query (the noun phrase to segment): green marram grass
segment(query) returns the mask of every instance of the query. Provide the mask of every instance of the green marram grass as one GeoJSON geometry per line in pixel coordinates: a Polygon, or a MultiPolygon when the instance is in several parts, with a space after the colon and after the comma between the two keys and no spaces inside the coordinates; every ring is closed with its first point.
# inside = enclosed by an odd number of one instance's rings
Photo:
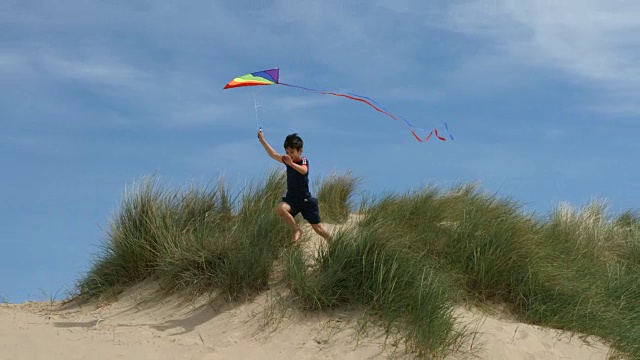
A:
{"type": "MultiPolygon", "coordinates": [[[[636,211],[627,211],[613,217],[603,201],[594,201],[579,209],[561,203],[547,215],[527,214],[517,201],[482,192],[476,184],[462,184],[444,190],[431,185],[401,194],[375,195],[360,203],[360,222],[336,232],[334,240],[311,255],[289,245],[290,231],[273,211],[287,187],[282,172],[270,172],[263,181],[231,192],[221,180],[211,188],[190,187],[182,191],[167,190],[154,178],[144,179],[126,192],[120,208],[109,224],[107,236],[89,272],[79,281],[77,292],[81,299],[107,298],[145,279],[155,279],[166,291],[187,290],[197,294],[219,290],[232,300],[241,300],[267,289],[275,266],[282,266],[292,295],[288,301],[309,312],[340,308],[364,309],[376,323],[382,323],[390,336],[402,339],[409,350],[428,358],[442,358],[460,349],[465,334],[452,314],[456,305],[502,304],[524,322],[602,337],[615,349],[615,356],[640,359],[640,219],[636,211]]],[[[353,198],[360,180],[349,174],[332,174],[318,181],[317,194],[324,223],[343,223],[354,210],[353,198]]]]}
{"type": "Polygon", "coordinates": [[[330,223],[342,223],[346,221],[353,209],[353,197],[356,189],[361,179],[353,176],[349,171],[345,174],[339,174],[334,172],[326,177],[320,178],[316,181],[316,187],[318,188],[317,195],[322,221],[330,223]]]}
{"type": "Polygon", "coordinates": [[[160,186],[156,179],[145,179],[126,193],[120,210],[110,224],[106,240],[91,270],[78,284],[81,298],[94,298],[117,293],[128,286],[149,278],[155,279],[167,290],[185,290],[200,293],[214,289],[222,290],[232,299],[265,289],[272,270],[274,260],[288,242],[285,226],[272,210],[286,186],[283,175],[273,172],[266,177],[265,183],[258,185],[250,184],[237,196],[232,198],[221,180],[213,189],[190,188],[185,191],[171,191],[160,186]]]}
{"type": "Polygon", "coordinates": [[[620,353],[635,358],[640,357],[640,280],[637,250],[640,240],[637,217],[626,212],[613,220],[603,203],[595,201],[579,210],[561,204],[548,216],[540,218],[523,212],[520,205],[511,199],[503,199],[479,191],[475,184],[457,186],[444,193],[433,186],[401,195],[387,195],[374,202],[366,211],[366,216],[359,226],[365,228],[376,228],[379,236],[395,246],[396,251],[421,258],[431,258],[440,275],[445,275],[459,300],[476,303],[503,303],[524,321],[569,331],[597,335],[608,341],[620,353]]]}
{"type": "Polygon", "coordinates": [[[441,358],[459,348],[464,335],[456,330],[450,293],[445,281],[428,259],[410,256],[394,250],[390,243],[374,229],[356,229],[338,232],[329,246],[320,249],[313,259],[307,259],[305,254],[297,248],[288,253],[285,269],[293,291],[303,308],[313,310],[324,310],[338,308],[364,308],[385,326],[388,334],[403,341],[407,349],[425,357],[441,358]]]}

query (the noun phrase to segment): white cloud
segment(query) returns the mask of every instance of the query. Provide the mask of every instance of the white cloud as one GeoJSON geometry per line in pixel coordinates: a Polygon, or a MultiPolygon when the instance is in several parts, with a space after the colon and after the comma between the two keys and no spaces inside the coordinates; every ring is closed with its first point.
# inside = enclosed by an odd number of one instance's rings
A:
{"type": "Polygon", "coordinates": [[[25,47],[20,49],[6,50],[0,53],[0,64],[4,74],[0,73],[2,77],[9,77],[52,82],[61,79],[73,80],[92,85],[107,85],[131,88],[139,88],[139,85],[149,81],[150,75],[147,71],[133,65],[114,58],[108,51],[89,54],[85,51],[70,51],[48,48],[33,48],[25,47]]]}
{"type": "MultiPolygon", "coordinates": [[[[84,84],[116,104],[124,104],[143,118],[172,126],[207,126],[214,117],[223,124],[229,123],[236,110],[252,117],[254,110],[245,97],[218,95],[222,84],[241,73],[279,65],[286,81],[308,87],[332,90],[348,86],[356,93],[372,97],[395,113],[404,113],[391,101],[429,102],[443,100],[462,87],[490,96],[503,89],[510,89],[532,77],[531,70],[549,70],[588,85],[600,92],[601,102],[590,106],[591,110],[618,113],[637,112],[636,100],[640,92],[639,61],[634,61],[640,42],[635,36],[640,16],[640,6],[616,1],[608,3],[568,1],[558,4],[545,1],[534,7],[527,2],[509,1],[465,1],[438,5],[415,0],[366,2],[275,0],[248,7],[241,3],[199,2],[177,7],[168,2],[118,2],[89,5],[76,1],[53,5],[40,1],[17,5],[0,15],[0,21],[21,30],[20,39],[0,54],[0,76],[29,76],[36,84],[64,79],[84,84]],[[438,69],[420,57],[451,48],[455,49],[438,69]],[[463,35],[467,40],[448,40],[452,32],[463,35]],[[57,33],[57,37],[42,37],[47,33],[57,33]],[[442,33],[433,39],[434,28],[442,33]]],[[[293,96],[280,92],[266,105],[292,111],[315,107],[334,100],[327,96],[293,96]]]]}
{"type": "MultiPolygon", "coordinates": [[[[146,67],[143,59],[127,59],[126,54],[106,48],[89,48],[71,49],[63,47],[33,45],[0,53],[0,62],[3,66],[0,77],[13,87],[0,88],[6,99],[14,98],[16,104],[28,103],[28,114],[40,123],[50,122],[50,118],[55,117],[57,122],[69,124],[79,117],[92,118],[93,122],[87,124],[86,119],[75,124],[85,127],[92,124],[97,124],[96,120],[107,120],[111,123],[117,122],[119,127],[151,122],[176,129],[223,124],[233,125],[231,116],[243,107],[235,106],[239,100],[231,97],[215,99],[214,93],[221,91],[220,85],[214,87],[197,73],[174,68],[164,69],[153,64],[146,67]],[[87,106],[83,103],[86,98],[92,99],[87,106]],[[80,92],[74,89],[85,90],[80,92]]],[[[21,115],[7,121],[22,122],[21,115]]]]}
{"type": "MultiPolygon", "coordinates": [[[[568,0],[557,2],[547,1],[529,2],[506,0],[497,2],[479,1],[469,1],[452,5],[446,20],[435,25],[476,38],[485,40],[496,63],[543,68],[558,71],[572,77],[576,81],[596,90],[605,102],[597,108],[605,110],[609,108],[637,113],[637,108],[631,104],[637,103],[640,90],[640,35],[640,3],[627,1],[590,1],[568,0]]],[[[491,74],[498,75],[494,68],[491,74]]]]}
{"type": "Polygon", "coordinates": [[[104,85],[108,85],[117,87],[136,88],[141,88],[143,84],[148,83],[151,75],[141,69],[134,66],[117,61],[105,59],[76,59],[62,58],[55,55],[44,56],[39,59],[44,69],[54,76],[71,79],[97,86],[104,85]]]}

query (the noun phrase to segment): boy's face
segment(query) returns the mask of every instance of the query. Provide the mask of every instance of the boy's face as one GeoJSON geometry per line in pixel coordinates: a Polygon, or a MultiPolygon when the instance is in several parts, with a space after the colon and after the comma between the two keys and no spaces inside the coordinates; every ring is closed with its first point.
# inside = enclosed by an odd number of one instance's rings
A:
{"type": "Polygon", "coordinates": [[[302,149],[298,150],[291,148],[285,148],[286,155],[288,155],[294,162],[300,160],[302,152],[302,149]]]}

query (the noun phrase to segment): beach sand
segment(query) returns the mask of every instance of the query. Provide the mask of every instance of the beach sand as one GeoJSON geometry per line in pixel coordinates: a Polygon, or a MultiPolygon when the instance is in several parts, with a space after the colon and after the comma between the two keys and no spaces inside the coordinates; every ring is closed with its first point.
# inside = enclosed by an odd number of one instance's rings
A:
{"type": "MultiPolygon", "coordinates": [[[[264,294],[247,303],[232,304],[205,296],[188,302],[177,297],[157,298],[155,284],[145,283],[131,289],[120,296],[118,301],[102,306],[53,303],[0,304],[0,358],[4,360],[43,359],[57,360],[88,359],[358,359],[412,358],[400,346],[385,338],[381,331],[372,325],[359,332],[359,317],[352,313],[305,313],[295,310],[283,311],[273,295],[264,294]]],[[[461,324],[469,324],[478,333],[473,339],[472,347],[466,345],[467,354],[457,354],[449,359],[606,359],[610,348],[594,339],[587,340],[577,336],[485,315],[476,310],[457,309],[461,324]]]]}
{"type": "MultiPolygon", "coordinates": [[[[309,313],[300,311],[278,299],[286,299],[286,286],[276,284],[268,291],[247,302],[231,303],[212,294],[188,300],[179,294],[160,295],[154,282],[144,282],[127,290],[111,303],[94,303],[79,305],[72,302],[36,302],[0,305],[0,360],[154,359],[358,359],[412,358],[401,345],[384,335],[380,328],[372,325],[363,327],[362,316],[354,312],[309,313]]],[[[476,309],[457,308],[456,312],[460,326],[466,326],[477,334],[469,338],[461,353],[451,355],[449,359],[566,359],[589,360],[606,359],[610,348],[596,339],[520,323],[498,313],[488,315],[476,309]]],[[[313,251],[323,240],[313,233],[302,246],[308,251],[313,251]]],[[[307,235],[313,232],[306,228],[307,235]]]]}

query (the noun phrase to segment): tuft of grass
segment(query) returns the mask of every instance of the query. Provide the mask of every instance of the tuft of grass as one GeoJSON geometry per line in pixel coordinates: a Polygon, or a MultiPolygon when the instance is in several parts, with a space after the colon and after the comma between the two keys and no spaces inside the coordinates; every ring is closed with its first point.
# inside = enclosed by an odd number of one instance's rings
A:
{"type": "Polygon", "coordinates": [[[248,295],[266,287],[275,258],[286,243],[284,225],[273,211],[273,206],[283,191],[286,181],[281,173],[271,172],[264,183],[257,186],[252,184],[243,190],[237,212],[233,210],[237,199],[230,198],[222,180],[212,189],[191,188],[184,192],[170,191],[160,186],[155,178],[145,179],[126,193],[120,210],[109,226],[108,241],[104,244],[91,269],[78,284],[78,291],[81,298],[89,299],[117,294],[125,288],[148,278],[156,278],[166,290],[180,289],[200,293],[216,288],[226,292],[230,299],[248,295]]]}
{"type": "Polygon", "coordinates": [[[582,209],[574,209],[562,203],[548,218],[538,218],[521,212],[520,207],[515,201],[480,192],[475,184],[457,186],[445,193],[432,186],[402,195],[390,194],[372,202],[364,212],[366,216],[359,226],[366,229],[375,229],[376,235],[397,252],[410,257],[431,259],[439,276],[447,278],[453,291],[461,295],[460,300],[480,302],[496,302],[505,304],[525,321],[540,325],[596,335],[608,340],[619,351],[632,357],[640,356],[640,341],[633,337],[640,331],[637,310],[640,305],[638,259],[639,233],[632,216],[624,215],[612,222],[603,202],[594,201],[582,209]]]}
{"type": "Polygon", "coordinates": [[[320,249],[311,262],[317,264],[309,267],[310,262],[299,249],[293,249],[287,256],[286,273],[293,290],[305,308],[320,310],[346,306],[366,306],[374,316],[382,320],[389,335],[393,335],[403,340],[409,349],[423,356],[442,357],[459,345],[462,337],[454,328],[453,310],[447,289],[442,279],[428,263],[393,250],[384,239],[379,237],[376,231],[361,229],[355,231],[343,231],[336,234],[333,242],[325,249],[320,249]]]}
{"type": "Polygon", "coordinates": [[[513,298],[513,289],[528,275],[528,264],[535,261],[536,254],[532,250],[530,244],[537,225],[529,218],[519,213],[517,204],[510,200],[498,199],[494,196],[480,193],[475,185],[454,187],[449,193],[443,193],[432,186],[400,196],[391,194],[383,198],[369,209],[365,218],[361,223],[362,227],[378,226],[382,236],[394,243],[397,250],[415,256],[433,259],[467,295],[479,301],[505,301],[513,298]]]}
{"type": "Polygon", "coordinates": [[[317,195],[320,211],[324,222],[335,223],[342,223],[347,220],[353,207],[353,195],[361,179],[353,176],[350,171],[342,175],[334,172],[328,176],[317,181],[320,185],[317,195]]]}
{"type": "Polygon", "coordinates": [[[636,211],[629,210],[619,215],[614,221],[614,226],[618,232],[618,236],[621,240],[622,245],[619,254],[622,260],[626,261],[631,266],[638,268],[640,268],[640,214],[636,211]]]}
{"type": "Polygon", "coordinates": [[[624,212],[617,217],[614,222],[615,226],[622,228],[631,228],[635,227],[640,226],[640,215],[637,211],[629,210],[624,212]]]}
{"type": "Polygon", "coordinates": [[[522,308],[526,315],[545,324],[573,331],[597,335],[611,342],[614,348],[634,358],[640,357],[640,341],[637,335],[640,330],[640,317],[637,310],[640,305],[640,278],[638,274],[637,257],[632,248],[640,241],[639,233],[617,221],[611,221],[605,204],[601,201],[594,201],[581,209],[577,209],[564,204],[556,208],[542,228],[542,241],[540,245],[546,256],[537,265],[540,281],[554,286],[546,286],[546,292],[535,292],[528,307],[522,308]]]}
{"type": "Polygon", "coordinates": [[[49,306],[53,306],[57,301],[62,300],[62,299],[68,297],[64,294],[68,293],[68,290],[61,288],[54,292],[48,292],[41,288],[39,290],[41,294],[43,300],[46,300],[49,304],[49,306]]]}

